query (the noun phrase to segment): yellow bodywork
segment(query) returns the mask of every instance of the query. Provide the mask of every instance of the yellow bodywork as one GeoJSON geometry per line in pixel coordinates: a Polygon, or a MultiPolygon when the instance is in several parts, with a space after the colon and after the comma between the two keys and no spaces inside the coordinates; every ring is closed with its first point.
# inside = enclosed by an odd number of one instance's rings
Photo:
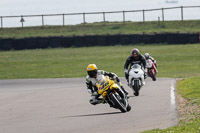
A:
{"type": "Polygon", "coordinates": [[[118,88],[119,86],[112,80],[110,80],[108,76],[105,76],[105,82],[104,83],[100,85],[99,83],[96,83],[96,85],[98,89],[98,93],[102,95],[103,99],[104,98],[107,96],[107,92],[106,91],[110,89],[113,90],[118,88]]]}

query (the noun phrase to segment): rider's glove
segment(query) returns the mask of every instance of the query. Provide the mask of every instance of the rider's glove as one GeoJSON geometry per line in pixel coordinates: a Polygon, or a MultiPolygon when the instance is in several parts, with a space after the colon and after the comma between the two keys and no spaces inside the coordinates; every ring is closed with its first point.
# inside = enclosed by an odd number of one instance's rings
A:
{"type": "Polygon", "coordinates": [[[126,69],[124,69],[125,74],[128,74],[128,70],[126,69]]]}
{"type": "Polygon", "coordinates": [[[120,82],[120,81],[119,77],[117,77],[114,79],[118,82],[120,82]]]}
{"type": "Polygon", "coordinates": [[[113,76],[113,80],[117,81],[115,82],[120,82],[119,77],[115,75],[113,76]]]}

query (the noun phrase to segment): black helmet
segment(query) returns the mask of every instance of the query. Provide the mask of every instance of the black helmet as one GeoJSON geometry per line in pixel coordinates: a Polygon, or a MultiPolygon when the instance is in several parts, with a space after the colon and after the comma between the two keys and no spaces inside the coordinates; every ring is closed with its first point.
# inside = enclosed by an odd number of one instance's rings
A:
{"type": "Polygon", "coordinates": [[[131,54],[133,57],[139,57],[139,53],[140,54],[138,49],[137,48],[133,48],[135,49],[132,49],[131,54]]]}

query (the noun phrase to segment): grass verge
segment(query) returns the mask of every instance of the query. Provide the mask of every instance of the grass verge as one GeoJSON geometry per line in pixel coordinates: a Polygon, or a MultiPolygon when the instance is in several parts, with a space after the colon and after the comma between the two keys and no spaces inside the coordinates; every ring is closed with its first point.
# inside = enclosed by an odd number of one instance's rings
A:
{"type": "Polygon", "coordinates": [[[39,37],[60,36],[72,36],[77,35],[75,36],[92,35],[96,35],[117,34],[140,34],[144,32],[147,33],[151,33],[158,32],[156,33],[167,32],[179,32],[183,33],[192,32],[199,32],[200,30],[200,25],[199,20],[194,20],[190,21],[171,21],[159,22],[155,21],[149,22],[142,23],[144,22],[126,22],[125,24],[121,22],[115,22],[99,23],[85,24],[62,26],[52,26],[34,27],[14,28],[8,28],[0,29],[0,38],[16,38],[35,37],[39,37]]]}
{"type": "Polygon", "coordinates": [[[146,131],[142,133],[199,133],[200,131],[200,77],[195,77],[193,78],[185,79],[177,82],[177,92],[179,96],[179,113],[180,119],[178,125],[165,129],[155,129],[150,131],[146,131]],[[185,99],[180,99],[180,97],[182,97],[185,99]]]}

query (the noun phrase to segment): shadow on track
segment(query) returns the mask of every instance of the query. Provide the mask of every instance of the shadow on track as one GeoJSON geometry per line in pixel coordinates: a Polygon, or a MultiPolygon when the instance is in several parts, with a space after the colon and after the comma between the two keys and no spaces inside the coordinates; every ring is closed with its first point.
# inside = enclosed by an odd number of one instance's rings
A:
{"type": "Polygon", "coordinates": [[[60,117],[60,118],[64,118],[75,117],[82,117],[95,116],[106,115],[110,115],[119,114],[123,112],[112,112],[110,113],[104,113],[96,114],[92,114],[80,115],[68,116],[64,117],[60,117]]]}
{"type": "Polygon", "coordinates": [[[133,97],[137,97],[133,95],[130,96],[127,96],[128,99],[133,97]]]}
{"type": "Polygon", "coordinates": [[[138,95],[140,96],[130,95],[126,96],[128,97],[129,100],[129,98],[140,97],[145,96],[142,94],[138,95]]]}

